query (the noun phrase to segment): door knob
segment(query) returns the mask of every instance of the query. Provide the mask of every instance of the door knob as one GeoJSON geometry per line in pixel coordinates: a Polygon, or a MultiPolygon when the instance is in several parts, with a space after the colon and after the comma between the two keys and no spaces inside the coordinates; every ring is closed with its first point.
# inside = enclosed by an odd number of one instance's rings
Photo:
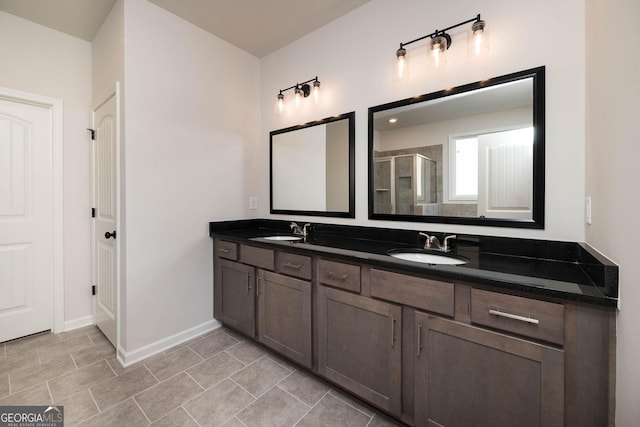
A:
{"type": "Polygon", "coordinates": [[[105,238],[108,239],[112,237],[115,239],[116,239],[116,232],[114,229],[114,231],[110,233],[111,232],[106,232],[105,234],[105,238]]]}

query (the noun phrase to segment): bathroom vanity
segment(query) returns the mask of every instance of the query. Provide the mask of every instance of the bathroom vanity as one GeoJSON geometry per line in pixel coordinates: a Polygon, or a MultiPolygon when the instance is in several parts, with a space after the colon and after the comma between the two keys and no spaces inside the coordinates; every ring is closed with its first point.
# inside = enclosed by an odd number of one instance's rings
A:
{"type": "Polygon", "coordinates": [[[210,222],[210,235],[214,240],[214,317],[230,327],[411,426],[461,426],[480,425],[503,426],[600,426],[612,423],[615,369],[615,320],[619,268],[584,244],[577,243],[462,235],[453,240],[450,255],[466,261],[460,265],[430,264],[390,257],[389,250],[412,252],[424,247],[424,239],[417,231],[321,224],[313,224],[306,238],[292,236],[288,221],[266,220],[210,222]]]}

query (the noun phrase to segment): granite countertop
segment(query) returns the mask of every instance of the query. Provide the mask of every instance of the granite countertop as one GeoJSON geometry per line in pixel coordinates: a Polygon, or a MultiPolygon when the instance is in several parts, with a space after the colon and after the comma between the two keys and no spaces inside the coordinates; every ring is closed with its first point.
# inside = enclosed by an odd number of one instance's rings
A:
{"type": "MultiPolygon", "coordinates": [[[[464,281],[523,291],[536,294],[612,307],[617,307],[618,291],[618,267],[584,243],[552,241],[457,234],[457,238],[452,241],[452,250],[448,255],[465,257],[469,262],[462,265],[433,265],[401,260],[387,255],[390,249],[418,249],[424,246],[424,237],[420,237],[417,231],[367,227],[321,224],[313,224],[308,237],[302,242],[264,240],[264,236],[291,235],[290,221],[258,219],[248,220],[213,222],[209,223],[210,236],[265,247],[277,248],[300,253],[326,255],[345,260],[365,262],[372,265],[408,273],[425,274],[438,278],[464,281]]],[[[442,233],[434,233],[441,241],[442,233]]]]}

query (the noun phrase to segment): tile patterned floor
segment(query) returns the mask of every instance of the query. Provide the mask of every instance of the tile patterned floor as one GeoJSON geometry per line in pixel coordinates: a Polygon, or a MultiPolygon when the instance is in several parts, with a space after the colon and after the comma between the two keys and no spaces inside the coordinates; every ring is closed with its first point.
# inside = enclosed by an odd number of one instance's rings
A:
{"type": "Polygon", "coordinates": [[[360,426],[379,427],[396,425],[390,420],[312,377],[280,358],[227,329],[219,329],[124,369],[116,360],[114,349],[96,327],[92,326],[60,334],[45,333],[6,343],[0,344],[0,405],[65,405],[65,425],[100,426],[225,426],[229,427],[278,426],[360,426]]]}

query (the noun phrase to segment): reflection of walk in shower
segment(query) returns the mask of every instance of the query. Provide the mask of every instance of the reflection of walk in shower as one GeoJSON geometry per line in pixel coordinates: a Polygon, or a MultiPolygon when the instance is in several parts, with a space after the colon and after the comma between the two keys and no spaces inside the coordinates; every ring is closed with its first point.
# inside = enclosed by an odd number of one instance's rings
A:
{"type": "Polygon", "coordinates": [[[436,161],[419,154],[409,154],[387,157],[374,158],[374,173],[375,201],[374,212],[384,214],[429,215],[437,215],[437,178],[436,161]]]}

